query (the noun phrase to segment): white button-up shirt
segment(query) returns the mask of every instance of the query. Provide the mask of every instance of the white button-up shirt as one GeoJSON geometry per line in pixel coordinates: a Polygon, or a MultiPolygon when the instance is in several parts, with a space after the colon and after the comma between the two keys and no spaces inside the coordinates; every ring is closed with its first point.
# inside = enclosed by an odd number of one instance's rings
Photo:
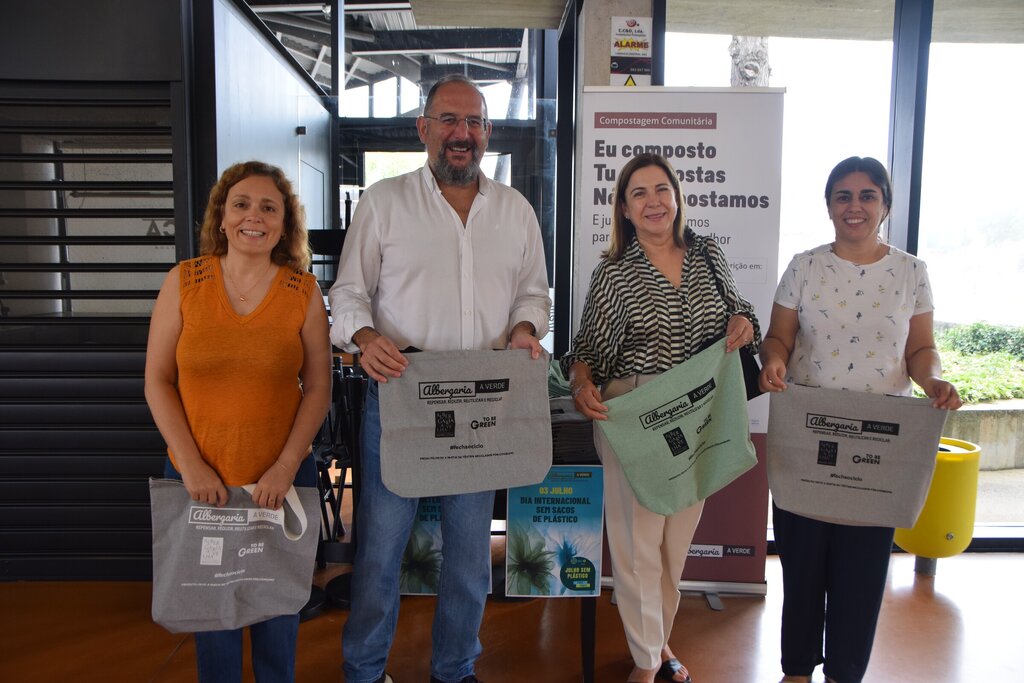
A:
{"type": "Polygon", "coordinates": [[[547,334],[550,299],[540,229],[533,209],[519,192],[479,175],[480,185],[465,225],[450,204],[445,200],[428,165],[423,169],[375,183],[362,194],[344,243],[337,280],[328,292],[332,316],[331,341],[351,353],[359,350],[351,341],[355,332],[368,325],[392,340],[401,349],[411,346],[429,351],[505,349],[511,327],[520,322],[533,323],[538,339],[547,334]]]}

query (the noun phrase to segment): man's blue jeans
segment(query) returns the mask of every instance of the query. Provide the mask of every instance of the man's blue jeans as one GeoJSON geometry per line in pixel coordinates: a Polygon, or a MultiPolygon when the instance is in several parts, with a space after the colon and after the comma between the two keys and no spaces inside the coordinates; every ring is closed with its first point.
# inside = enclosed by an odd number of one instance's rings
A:
{"type": "MultiPolygon", "coordinates": [[[[293,683],[294,677],[299,615],[278,616],[249,626],[252,645],[252,663],[255,679],[259,683],[293,683]]],[[[201,683],[242,683],[243,629],[230,630],[198,632],[194,634],[196,647],[198,678],[201,683]]],[[[317,487],[317,477],[314,460],[311,456],[304,460],[295,477],[294,485],[317,487]]],[[[165,478],[181,480],[181,476],[167,458],[164,471],[165,478]]]]}
{"type": "MultiPolygon", "coordinates": [[[[400,497],[390,492],[382,483],[380,467],[380,411],[377,384],[371,380],[368,387],[362,424],[360,497],[357,513],[357,547],[352,580],[351,610],[343,632],[344,673],[348,683],[374,683],[383,674],[398,619],[400,566],[416,514],[418,499],[400,497]]],[[[490,581],[490,524],[493,511],[494,491],[441,497],[442,563],[439,590],[433,623],[431,674],[442,681],[454,683],[474,673],[474,664],[482,649],[478,636],[490,581]]]]}

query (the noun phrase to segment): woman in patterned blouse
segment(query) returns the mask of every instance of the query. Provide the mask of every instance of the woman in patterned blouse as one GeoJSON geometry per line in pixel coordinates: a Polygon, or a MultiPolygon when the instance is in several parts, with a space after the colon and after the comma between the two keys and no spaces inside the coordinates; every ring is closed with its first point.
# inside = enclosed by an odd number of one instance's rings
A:
{"type": "MultiPolygon", "coordinates": [[[[571,352],[561,359],[578,410],[593,420],[607,420],[605,400],[621,395],[694,355],[709,340],[726,335],[727,352],[759,340],[759,330],[751,305],[738,293],[729,265],[715,242],[684,228],[684,205],[676,172],[662,156],[643,153],[626,164],[617,177],[610,247],[594,271],[580,325],[571,352]],[[715,281],[716,272],[721,279],[721,295],[715,281]]],[[[690,675],[667,644],[679,601],[678,583],[704,502],[665,517],[639,505],[616,457],[600,430],[595,429],[595,443],[604,466],[606,519],[618,607],[635,666],[627,681],[650,683],[657,677],[680,683],[691,681],[690,675]]]]}
{"type": "MultiPolygon", "coordinates": [[[[962,404],[954,386],[941,379],[941,363],[934,344],[932,295],[924,262],[882,241],[879,231],[892,206],[892,187],[885,167],[873,158],[850,157],[836,165],[826,182],[825,198],[835,233],[835,241],[794,256],[776,291],[769,330],[760,350],[763,366],[759,384],[764,391],[783,391],[789,381],[804,385],[895,395],[910,395],[912,378],[932,398],[935,408],[958,409],[962,404]]],[[[774,534],[783,569],[784,593],[782,644],[783,681],[810,682],[814,667],[823,662],[828,682],[859,683],[867,667],[885,583],[895,529],[834,524],[807,518],[774,506],[774,534]]]]}

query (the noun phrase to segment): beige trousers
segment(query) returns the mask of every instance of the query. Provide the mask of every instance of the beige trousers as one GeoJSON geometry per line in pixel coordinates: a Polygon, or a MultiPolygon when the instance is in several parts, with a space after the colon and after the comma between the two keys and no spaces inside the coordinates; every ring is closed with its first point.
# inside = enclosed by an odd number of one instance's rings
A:
{"type": "MultiPolygon", "coordinates": [[[[661,663],[661,651],[668,643],[680,598],[678,586],[691,542],[703,508],[703,501],[669,516],[652,512],[639,504],[610,445],[595,424],[595,446],[603,464],[605,504],[605,519],[612,565],[616,601],[635,666],[645,669],[658,668],[661,663]]],[[[656,375],[635,375],[624,379],[611,380],[602,395],[605,400],[621,395],[656,377],[656,375]]]]}

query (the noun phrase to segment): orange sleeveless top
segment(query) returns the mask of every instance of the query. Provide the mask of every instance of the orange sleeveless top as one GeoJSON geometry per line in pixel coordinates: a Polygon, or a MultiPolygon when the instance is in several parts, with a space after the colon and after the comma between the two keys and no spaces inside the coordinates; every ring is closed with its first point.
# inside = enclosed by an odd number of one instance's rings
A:
{"type": "Polygon", "coordinates": [[[276,461],[290,433],[302,396],[299,377],[304,355],[300,335],[311,294],[319,292],[314,275],[280,266],[267,295],[254,311],[243,317],[233,310],[225,290],[219,256],[205,256],[180,263],[180,307],[183,325],[177,347],[178,389],[192,435],[204,460],[218,473],[225,485],[236,486],[253,483],[276,461]]]}

